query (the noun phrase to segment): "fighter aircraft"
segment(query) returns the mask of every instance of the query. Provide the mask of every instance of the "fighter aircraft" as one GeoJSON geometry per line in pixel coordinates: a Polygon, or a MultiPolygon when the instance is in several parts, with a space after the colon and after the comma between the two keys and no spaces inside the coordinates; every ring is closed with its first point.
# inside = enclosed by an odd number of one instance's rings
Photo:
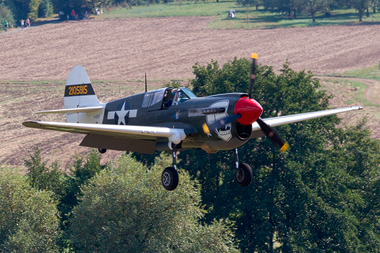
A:
{"type": "Polygon", "coordinates": [[[83,134],[86,135],[79,145],[96,148],[102,153],[109,149],[152,154],[157,150],[171,152],[173,160],[172,167],[168,167],[163,170],[161,178],[162,185],[168,190],[174,190],[177,186],[179,180],[176,163],[177,151],[195,148],[202,149],[209,153],[214,153],[220,150],[234,150],[235,177],[238,184],[242,186],[249,185],[253,176],[251,167],[247,164],[239,162],[238,153],[238,147],[243,145],[251,139],[266,136],[280,147],[281,151],[285,151],[289,144],[283,141],[272,127],[283,125],[354,110],[361,110],[362,106],[354,106],[299,114],[261,119],[261,115],[263,110],[262,106],[252,98],[252,89],[255,79],[256,61],[257,55],[252,53],[252,61],[251,84],[249,93],[234,93],[220,94],[204,97],[198,97],[187,88],[177,88],[169,87],[130,96],[106,103],[99,102],[86,72],[82,66],[75,66],[70,73],[66,83],[64,95],[64,109],[49,110],[36,112],[37,114],[54,113],[65,113],[67,122],[26,121],[22,124],[27,127],[83,134]]]}

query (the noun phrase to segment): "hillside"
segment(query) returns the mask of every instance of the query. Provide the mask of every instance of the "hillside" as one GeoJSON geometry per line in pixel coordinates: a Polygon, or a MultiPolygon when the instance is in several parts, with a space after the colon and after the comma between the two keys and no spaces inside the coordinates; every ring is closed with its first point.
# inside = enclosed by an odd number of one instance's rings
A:
{"type": "MultiPolygon", "coordinates": [[[[43,150],[42,154],[49,160],[54,160],[58,157],[61,162],[66,162],[76,153],[81,153],[89,149],[77,147],[83,136],[26,129],[21,125],[22,121],[34,119],[53,120],[63,120],[63,116],[34,116],[32,111],[61,108],[65,81],[71,69],[79,64],[85,67],[99,97],[102,102],[143,91],[142,84],[144,73],[148,75],[150,90],[160,86],[170,79],[185,80],[192,77],[192,66],[197,62],[204,64],[214,59],[221,64],[236,57],[249,57],[251,52],[259,53],[259,63],[273,66],[277,71],[287,59],[294,70],[311,70],[316,74],[321,75],[374,65],[378,63],[380,58],[380,40],[379,25],[339,26],[261,30],[211,30],[205,28],[213,17],[183,17],[181,18],[154,18],[75,21],[40,26],[0,35],[2,70],[0,76],[1,85],[0,90],[0,128],[1,134],[0,161],[14,165],[21,165],[36,144],[43,150]]],[[[106,152],[105,161],[121,152],[106,152]]]]}

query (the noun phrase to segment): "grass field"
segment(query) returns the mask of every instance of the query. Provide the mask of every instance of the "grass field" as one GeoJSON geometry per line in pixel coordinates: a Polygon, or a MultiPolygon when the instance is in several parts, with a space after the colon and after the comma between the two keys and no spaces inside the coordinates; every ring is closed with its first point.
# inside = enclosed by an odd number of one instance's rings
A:
{"type": "Polygon", "coordinates": [[[347,71],[342,73],[341,76],[348,77],[364,78],[368,79],[379,80],[380,82],[380,63],[379,61],[379,65],[376,65],[361,69],[356,69],[347,71]]]}
{"type": "MultiPolygon", "coordinates": [[[[330,12],[330,16],[327,18],[325,13],[320,13],[316,15],[316,22],[312,22],[311,16],[306,13],[300,13],[296,19],[289,17],[285,14],[277,13],[266,11],[261,8],[257,11],[255,7],[246,7],[238,5],[235,1],[213,2],[188,2],[178,1],[166,4],[154,4],[147,6],[133,6],[132,9],[126,8],[118,8],[106,10],[104,14],[95,17],[99,19],[132,18],[155,17],[193,16],[214,16],[215,18],[209,25],[209,29],[266,29],[296,27],[304,27],[330,25],[349,25],[358,24],[359,17],[358,12],[354,9],[348,9],[334,10],[330,12]],[[234,9],[237,15],[235,19],[228,19],[228,10],[234,9]]],[[[368,17],[364,14],[363,20],[360,24],[380,24],[380,13],[374,13],[370,12],[368,17]]]]}

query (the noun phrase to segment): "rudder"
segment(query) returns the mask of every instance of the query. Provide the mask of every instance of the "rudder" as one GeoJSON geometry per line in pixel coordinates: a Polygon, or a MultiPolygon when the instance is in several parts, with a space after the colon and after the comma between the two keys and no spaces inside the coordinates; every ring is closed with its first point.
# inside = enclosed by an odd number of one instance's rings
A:
{"type": "MultiPolygon", "coordinates": [[[[78,65],[72,69],[70,73],[66,83],[64,97],[64,109],[78,108],[98,106],[101,105],[95,93],[88,76],[85,70],[82,66],[78,65]]],[[[87,113],[74,113],[68,114],[67,112],[66,116],[67,122],[77,122],[84,123],[89,121],[87,113]]]]}

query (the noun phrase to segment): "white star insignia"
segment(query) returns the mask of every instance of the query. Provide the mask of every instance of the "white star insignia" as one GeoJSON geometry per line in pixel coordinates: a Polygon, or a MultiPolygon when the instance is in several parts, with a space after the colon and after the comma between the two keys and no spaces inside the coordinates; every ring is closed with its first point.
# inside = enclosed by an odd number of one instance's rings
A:
{"type": "Polygon", "coordinates": [[[129,112],[129,110],[125,110],[125,103],[127,102],[124,102],[122,106],[120,111],[116,111],[116,113],[118,116],[118,124],[119,126],[122,122],[123,125],[126,125],[125,118],[125,117],[129,112]]]}

